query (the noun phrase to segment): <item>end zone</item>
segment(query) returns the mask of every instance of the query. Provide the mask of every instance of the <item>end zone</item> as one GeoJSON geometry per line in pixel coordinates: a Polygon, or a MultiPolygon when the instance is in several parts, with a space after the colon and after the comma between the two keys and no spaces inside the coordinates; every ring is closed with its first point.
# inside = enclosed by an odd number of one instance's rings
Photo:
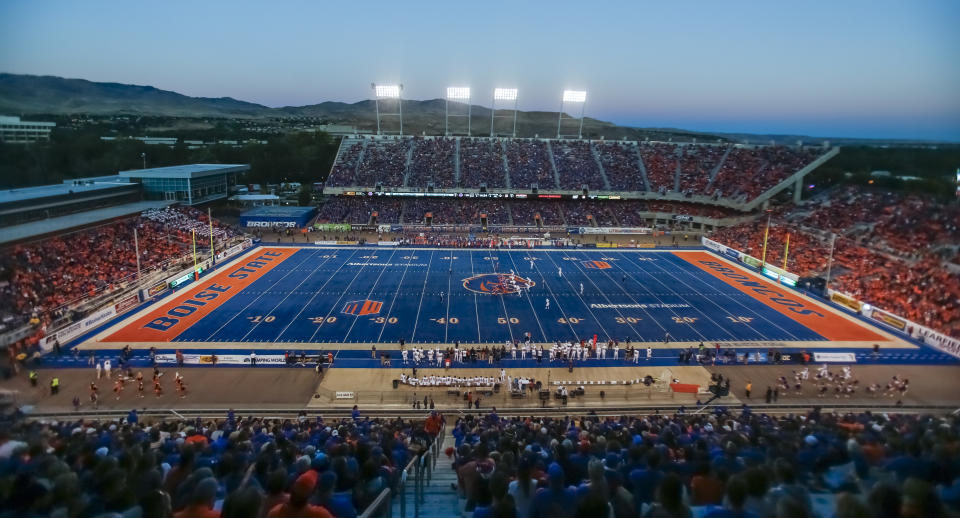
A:
{"type": "Polygon", "coordinates": [[[295,253],[298,248],[263,248],[220,273],[200,283],[194,288],[186,290],[169,302],[154,308],[139,318],[127,324],[117,331],[103,338],[100,342],[169,342],[180,333],[201,319],[295,253]]]}
{"type": "Polygon", "coordinates": [[[773,284],[754,274],[715,255],[705,252],[692,252],[674,252],[675,255],[762,303],[808,328],[830,341],[855,341],[890,342],[892,337],[884,335],[838,313],[817,302],[801,297],[789,290],[773,284]]]}

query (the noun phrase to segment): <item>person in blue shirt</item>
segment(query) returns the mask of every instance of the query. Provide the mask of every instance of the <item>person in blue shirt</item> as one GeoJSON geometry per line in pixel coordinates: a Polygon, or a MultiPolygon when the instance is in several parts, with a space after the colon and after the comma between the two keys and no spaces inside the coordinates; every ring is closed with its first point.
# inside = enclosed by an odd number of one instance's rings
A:
{"type": "Polygon", "coordinates": [[[564,486],[564,469],[556,462],[550,464],[547,471],[548,479],[548,487],[539,489],[532,499],[529,518],[572,518],[576,510],[576,496],[573,489],[564,486]]]}
{"type": "Polygon", "coordinates": [[[726,503],[725,507],[718,507],[710,510],[703,516],[706,518],[760,518],[755,514],[744,509],[748,493],[748,487],[742,476],[734,476],[728,480],[726,488],[726,503]]]}

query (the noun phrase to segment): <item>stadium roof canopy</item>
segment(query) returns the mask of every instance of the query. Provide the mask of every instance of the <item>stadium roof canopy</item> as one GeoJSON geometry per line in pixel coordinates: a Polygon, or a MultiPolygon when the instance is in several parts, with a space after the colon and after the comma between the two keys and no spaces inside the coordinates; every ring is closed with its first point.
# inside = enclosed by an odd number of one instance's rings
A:
{"type": "Polygon", "coordinates": [[[239,173],[249,170],[249,165],[243,164],[190,164],[174,166],[131,170],[118,172],[118,176],[128,178],[144,178],[159,179],[168,178],[191,179],[228,173],[239,173]]]}
{"type": "Polygon", "coordinates": [[[50,234],[59,233],[75,228],[89,226],[118,218],[130,216],[154,208],[159,208],[170,205],[176,202],[160,200],[156,201],[143,201],[81,212],[73,214],[40,220],[12,226],[0,228],[0,244],[4,244],[36,238],[50,234]]]}
{"type": "Polygon", "coordinates": [[[132,185],[129,181],[123,180],[118,181],[93,183],[75,185],[66,183],[4,190],[0,191],[0,204],[27,200],[48,198],[58,196],[92,192],[106,190],[115,188],[119,185],[132,185]]]}

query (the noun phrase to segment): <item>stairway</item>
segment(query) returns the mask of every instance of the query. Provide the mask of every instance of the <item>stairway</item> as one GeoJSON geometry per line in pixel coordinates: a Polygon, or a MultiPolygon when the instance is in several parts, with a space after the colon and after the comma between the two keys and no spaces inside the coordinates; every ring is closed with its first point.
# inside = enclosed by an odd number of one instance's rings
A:
{"type": "MultiPolygon", "coordinates": [[[[405,518],[445,518],[456,516],[462,505],[458,499],[456,490],[451,488],[451,484],[456,485],[457,477],[451,466],[452,461],[442,452],[446,447],[454,445],[455,440],[448,428],[444,431],[445,436],[436,459],[436,463],[431,476],[423,489],[423,499],[418,505],[414,502],[415,494],[415,485],[413,481],[413,473],[409,474],[406,490],[407,498],[405,513],[405,518]]],[[[392,504],[392,516],[400,518],[400,498],[395,498],[392,504]]]]}
{"type": "MultiPolygon", "coordinates": [[[[456,490],[451,489],[451,484],[456,485],[457,479],[456,472],[451,468],[452,460],[440,451],[433,473],[431,481],[424,491],[424,500],[420,508],[420,517],[437,518],[454,516],[454,510],[460,510],[460,505],[456,490]]],[[[455,439],[450,432],[452,426],[447,428],[445,438],[443,442],[444,447],[455,445],[455,439]]]]}

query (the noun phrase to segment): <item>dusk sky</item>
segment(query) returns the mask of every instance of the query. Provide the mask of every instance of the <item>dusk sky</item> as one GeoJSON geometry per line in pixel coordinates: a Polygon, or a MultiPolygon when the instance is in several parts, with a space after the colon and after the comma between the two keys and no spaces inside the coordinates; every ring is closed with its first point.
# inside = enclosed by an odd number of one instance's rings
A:
{"type": "Polygon", "coordinates": [[[403,82],[405,99],[441,98],[446,86],[471,85],[475,104],[489,105],[494,86],[520,88],[520,109],[557,111],[562,88],[587,89],[586,115],[627,125],[715,131],[846,137],[922,138],[960,141],[960,0],[840,1],[541,2],[209,1],[0,1],[0,71],[149,85],[193,96],[230,97],[272,106],[312,104],[328,100],[352,102],[371,97],[370,82],[403,82]]]}

